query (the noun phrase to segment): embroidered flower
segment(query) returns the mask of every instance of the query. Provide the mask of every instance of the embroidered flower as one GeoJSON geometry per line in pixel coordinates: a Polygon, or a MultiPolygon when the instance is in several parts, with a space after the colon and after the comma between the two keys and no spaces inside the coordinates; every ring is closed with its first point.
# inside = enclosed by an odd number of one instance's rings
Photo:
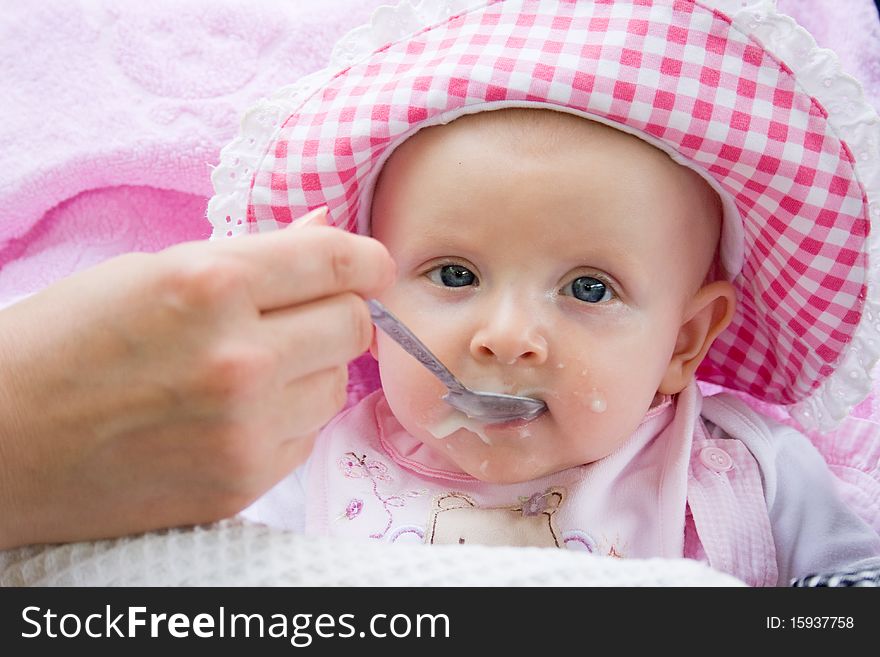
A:
{"type": "MultiPolygon", "coordinates": [[[[353,479],[365,479],[369,481],[372,492],[376,499],[381,503],[387,518],[387,523],[381,533],[370,534],[370,538],[381,539],[386,535],[392,524],[393,520],[391,508],[405,506],[405,500],[397,494],[385,498],[379,491],[378,481],[387,482],[392,480],[386,465],[378,460],[368,460],[367,455],[353,452],[348,452],[337,460],[337,464],[344,476],[353,479]]],[[[362,499],[353,498],[349,502],[345,510],[338,519],[346,518],[351,520],[358,516],[364,508],[362,499]]]]}
{"type": "Polygon", "coordinates": [[[369,474],[376,479],[383,481],[387,481],[391,479],[388,473],[388,469],[386,465],[378,461],[365,461],[364,466],[369,474]]]}
{"type": "Polygon", "coordinates": [[[345,476],[351,478],[358,478],[363,476],[362,471],[362,460],[352,453],[348,453],[339,459],[338,464],[344,475],[345,476]]]}
{"type": "Polygon", "coordinates": [[[363,508],[364,503],[361,499],[353,498],[348,504],[345,510],[345,516],[350,520],[352,520],[360,514],[363,508]]]}
{"type": "Polygon", "coordinates": [[[347,453],[338,460],[338,464],[344,476],[348,478],[362,478],[367,477],[374,480],[387,481],[391,479],[388,473],[388,469],[386,465],[376,460],[367,460],[366,455],[358,455],[352,452],[347,453]]]}

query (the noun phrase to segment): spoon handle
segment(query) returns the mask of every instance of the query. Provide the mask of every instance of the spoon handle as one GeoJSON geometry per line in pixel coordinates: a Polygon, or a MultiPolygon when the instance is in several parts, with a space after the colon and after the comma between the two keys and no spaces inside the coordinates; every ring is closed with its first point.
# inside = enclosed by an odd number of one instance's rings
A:
{"type": "Polygon", "coordinates": [[[371,299],[367,301],[372,321],[431,372],[453,392],[465,392],[465,388],[458,380],[414,334],[377,300],[371,299]]]}

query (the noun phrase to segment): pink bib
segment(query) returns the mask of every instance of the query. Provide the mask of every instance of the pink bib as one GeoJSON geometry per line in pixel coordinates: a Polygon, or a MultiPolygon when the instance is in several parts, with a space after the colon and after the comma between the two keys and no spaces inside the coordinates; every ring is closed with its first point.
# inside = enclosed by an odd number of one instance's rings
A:
{"type": "Polygon", "coordinates": [[[650,410],[637,430],[617,451],[600,461],[518,484],[502,485],[484,483],[463,473],[445,471],[431,464],[430,449],[409,435],[394,418],[381,391],[376,391],[332,422],[319,437],[308,468],[306,531],[327,535],[359,537],[388,541],[562,547],[618,557],[682,557],[690,448],[699,397],[694,386],[674,404],[670,399],[650,410]]]}

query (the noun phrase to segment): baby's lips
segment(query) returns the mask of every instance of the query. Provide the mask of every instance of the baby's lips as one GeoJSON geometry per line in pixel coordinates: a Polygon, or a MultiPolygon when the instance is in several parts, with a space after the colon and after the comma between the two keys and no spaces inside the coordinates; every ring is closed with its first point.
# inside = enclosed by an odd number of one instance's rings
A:
{"type": "MultiPolygon", "coordinates": [[[[522,419],[508,420],[501,422],[491,422],[487,423],[487,426],[495,429],[508,429],[522,427],[534,422],[537,418],[530,419],[522,419]]],[[[541,418],[544,414],[537,416],[541,418]]]]}

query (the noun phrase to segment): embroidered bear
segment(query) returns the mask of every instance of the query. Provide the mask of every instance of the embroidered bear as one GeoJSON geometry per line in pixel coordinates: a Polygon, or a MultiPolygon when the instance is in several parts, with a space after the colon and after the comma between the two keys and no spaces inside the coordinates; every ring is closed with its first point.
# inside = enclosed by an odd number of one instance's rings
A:
{"type": "Polygon", "coordinates": [[[467,544],[548,547],[563,547],[563,542],[554,522],[554,515],[564,500],[564,488],[550,488],[542,493],[537,493],[528,498],[521,498],[519,504],[507,507],[481,508],[470,496],[460,493],[445,493],[434,498],[425,536],[424,542],[430,544],[467,544]]]}

